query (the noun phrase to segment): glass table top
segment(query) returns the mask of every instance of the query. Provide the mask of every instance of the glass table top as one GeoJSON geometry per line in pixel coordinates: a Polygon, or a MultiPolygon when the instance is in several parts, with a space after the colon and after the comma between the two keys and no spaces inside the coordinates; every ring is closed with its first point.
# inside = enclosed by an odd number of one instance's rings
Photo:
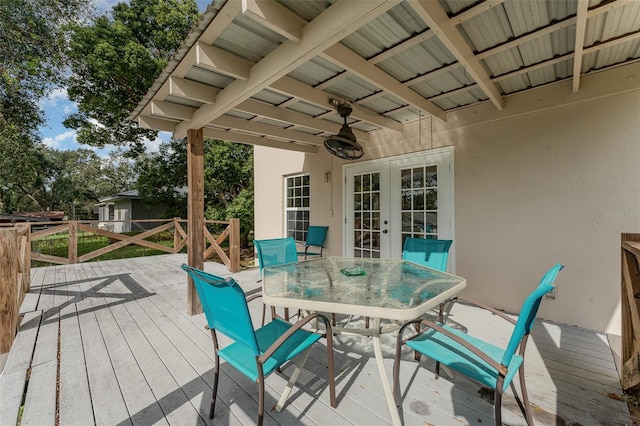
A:
{"type": "Polygon", "coordinates": [[[263,269],[263,295],[265,303],[280,306],[286,306],[348,314],[361,314],[386,318],[403,319],[418,316],[447,298],[451,297],[465,287],[466,281],[462,278],[435,270],[407,261],[395,259],[374,259],[325,257],[311,260],[268,267],[263,269]],[[371,314],[371,309],[380,315],[371,314]]]}

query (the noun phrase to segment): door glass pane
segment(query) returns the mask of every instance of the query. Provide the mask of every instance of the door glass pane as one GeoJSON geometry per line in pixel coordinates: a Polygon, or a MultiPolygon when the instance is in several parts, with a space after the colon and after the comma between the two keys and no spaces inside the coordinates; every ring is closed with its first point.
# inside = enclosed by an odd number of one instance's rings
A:
{"type": "Polygon", "coordinates": [[[377,252],[379,258],[380,244],[380,172],[368,172],[353,176],[354,192],[354,210],[353,214],[354,232],[354,256],[359,257],[368,258],[372,257],[374,252],[377,252]]]}
{"type": "Polygon", "coordinates": [[[437,238],[437,219],[438,215],[437,206],[437,166],[428,166],[424,165],[400,170],[400,183],[401,191],[402,243],[407,237],[426,238],[437,238]]]}

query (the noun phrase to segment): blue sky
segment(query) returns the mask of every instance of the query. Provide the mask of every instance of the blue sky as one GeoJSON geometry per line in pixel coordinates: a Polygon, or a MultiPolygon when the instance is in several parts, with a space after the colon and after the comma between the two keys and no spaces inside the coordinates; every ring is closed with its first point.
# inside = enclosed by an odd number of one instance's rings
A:
{"type": "MultiPolygon", "coordinates": [[[[65,89],[56,89],[46,98],[40,99],[40,105],[45,114],[46,122],[39,130],[44,144],[52,148],[63,150],[74,150],[81,147],[94,149],[93,148],[79,145],[76,141],[76,134],[75,130],[65,128],[62,124],[64,117],[77,111],[76,104],[70,101],[67,96],[65,89]]],[[[160,132],[159,137],[154,141],[146,141],[145,144],[149,152],[157,151],[161,142],[169,140],[172,135],[167,132],[160,132]]],[[[119,1],[115,0],[93,0],[97,10],[108,10],[119,1]]],[[[95,149],[96,153],[102,156],[106,156],[114,148],[109,146],[103,149],[95,149]]],[[[203,11],[211,0],[196,0],[199,9],[203,11]]]]}

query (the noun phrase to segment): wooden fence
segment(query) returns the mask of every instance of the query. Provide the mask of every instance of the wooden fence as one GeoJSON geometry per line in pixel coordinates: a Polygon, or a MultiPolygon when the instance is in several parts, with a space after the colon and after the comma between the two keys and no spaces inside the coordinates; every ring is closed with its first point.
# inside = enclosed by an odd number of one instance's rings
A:
{"type": "Polygon", "coordinates": [[[26,294],[30,288],[30,263],[29,226],[21,226],[9,229],[0,229],[0,354],[8,353],[10,349],[20,324],[19,308],[26,294]]]}
{"type": "MultiPolygon", "coordinates": [[[[20,323],[19,309],[25,295],[30,290],[30,275],[31,261],[38,261],[56,264],[71,264],[85,262],[118,249],[132,244],[173,254],[181,252],[188,243],[188,221],[178,218],[168,219],[100,222],[96,221],[35,222],[16,224],[0,224],[0,355],[8,353],[11,347],[20,323]],[[41,253],[33,249],[38,241],[58,234],[68,242],[67,257],[41,253]],[[88,234],[100,235],[109,239],[109,245],[78,255],[79,239],[88,234]],[[173,246],[166,246],[147,239],[166,231],[173,231],[173,246]],[[123,229],[146,228],[138,233],[119,233],[107,230],[116,226],[123,229]]],[[[204,220],[204,261],[216,255],[231,272],[238,272],[240,268],[240,252],[239,219],[233,219],[226,221],[204,220]],[[208,226],[216,226],[221,229],[220,233],[209,231],[208,226]],[[222,245],[228,239],[228,248],[225,252],[222,245]]]]}
{"type": "Polygon", "coordinates": [[[622,386],[625,391],[640,391],[640,234],[622,234],[622,278],[621,304],[622,308],[622,386]]]}
{"type": "MultiPolygon", "coordinates": [[[[28,229],[29,233],[28,239],[31,243],[30,260],[56,264],[67,264],[82,263],[129,245],[136,245],[173,254],[181,252],[187,244],[188,236],[187,220],[178,218],[123,221],[89,221],[33,222],[16,225],[28,229]],[[66,257],[43,253],[39,250],[33,249],[37,242],[55,235],[68,239],[68,251],[66,257]],[[106,246],[78,255],[78,248],[80,235],[94,234],[108,238],[111,243],[106,246]],[[148,239],[165,231],[173,232],[173,246],[166,246],[148,239]],[[111,231],[116,227],[127,230],[140,229],[139,233],[121,233],[111,231]]],[[[240,270],[239,219],[232,219],[227,221],[208,220],[204,221],[205,250],[203,260],[207,260],[216,254],[232,273],[240,270]],[[218,233],[213,233],[206,227],[213,225],[225,227],[218,233]],[[228,248],[226,252],[222,246],[228,239],[228,248]]],[[[1,230],[8,225],[0,225],[1,230]]]]}

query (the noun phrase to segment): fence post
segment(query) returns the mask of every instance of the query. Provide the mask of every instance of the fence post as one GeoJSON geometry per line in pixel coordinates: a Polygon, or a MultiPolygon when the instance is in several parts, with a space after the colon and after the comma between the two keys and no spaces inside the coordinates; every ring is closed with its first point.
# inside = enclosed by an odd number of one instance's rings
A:
{"type": "Polygon", "coordinates": [[[240,272],[240,222],[237,218],[235,219],[230,219],[229,249],[229,257],[231,268],[231,272],[240,272]]]}
{"type": "Polygon", "coordinates": [[[69,240],[68,249],[68,263],[73,264],[77,263],[77,258],[78,240],[77,236],[78,222],[75,220],[70,220],[68,223],[69,240]]]}
{"type": "Polygon", "coordinates": [[[14,340],[20,320],[19,309],[19,300],[21,300],[17,287],[18,279],[18,267],[19,239],[18,230],[14,228],[12,229],[0,229],[0,354],[8,353],[14,340]]]}
{"type": "Polygon", "coordinates": [[[179,245],[179,234],[178,230],[179,222],[180,217],[174,217],[174,236],[173,234],[174,240],[173,242],[174,254],[179,252],[177,249],[179,245]]]}
{"type": "MultiPolygon", "coordinates": [[[[22,286],[21,290],[23,294],[30,292],[31,256],[32,251],[31,244],[31,225],[27,222],[22,228],[23,235],[20,238],[20,248],[21,270],[19,271],[22,275],[22,279],[21,282],[22,286]]],[[[21,302],[23,298],[21,296],[20,301],[21,302]]]]}

